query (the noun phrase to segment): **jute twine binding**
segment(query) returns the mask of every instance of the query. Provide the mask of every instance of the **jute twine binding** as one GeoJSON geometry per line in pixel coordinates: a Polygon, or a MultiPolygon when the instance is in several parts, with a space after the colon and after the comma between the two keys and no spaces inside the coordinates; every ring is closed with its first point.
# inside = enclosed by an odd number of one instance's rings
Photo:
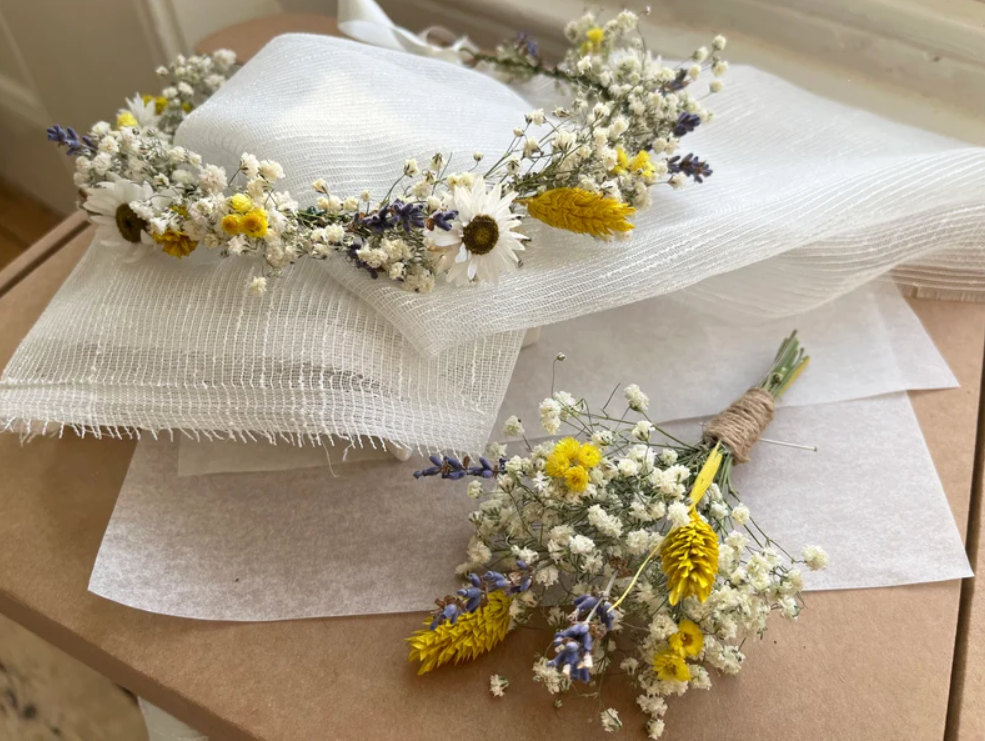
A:
{"type": "Polygon", "coordinates": [[[749,461],[749,451],[758,440],[773,418],[775,407],[774,398],[770,393],[760,388],[751,388],[741,397],[713,418],[706,427],[703,440],[713,444],[720,443],[728,447],[737,463],[743,463],[749,461]]]}

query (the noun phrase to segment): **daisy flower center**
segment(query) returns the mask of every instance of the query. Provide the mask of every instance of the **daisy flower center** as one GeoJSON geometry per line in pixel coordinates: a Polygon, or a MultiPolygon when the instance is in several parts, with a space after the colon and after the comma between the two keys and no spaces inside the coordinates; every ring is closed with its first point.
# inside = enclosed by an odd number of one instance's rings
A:
{"type": "Polygon", "coordinates": [[[119,231],[123,238],[132,243],[139,243],[141,240],[141,235],[147,225],[133,210],[128,204],[121,204],[117,209],[115,216],[116,224],[119,231]]]}
{"type": "Polygon", "coordinates": [[[496,221],[490,216],[481,214],[474,217],[467,226],[463,227],[463,242],[467,250],[473,254],[484,255],[492,251],[498,242],[499,234],[499,227],[496,221]]]}

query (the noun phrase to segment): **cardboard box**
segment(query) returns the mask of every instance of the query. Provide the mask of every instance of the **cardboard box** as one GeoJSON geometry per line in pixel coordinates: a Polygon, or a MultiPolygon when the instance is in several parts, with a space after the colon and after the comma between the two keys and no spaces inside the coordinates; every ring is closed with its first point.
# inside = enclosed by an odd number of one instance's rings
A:
{"type": "MultiPolygon", "coordinates": [[[[402,639],[420,625],[423,615],[404,614],[266,623],[215,623],[152,615],[109,602],[86,592],[90,571],[135,444],[130,440],[79,438],[68,432],[61,438],[37,439],[24,446],[14,435],[0,435],[0,611],[154,704],[216,739],[315,741],[322,739],[512,738],[598,738],[598,700],[571,696],[556,710],[544,689],[530,680],[533,653],[548,649],[551,632],[536,628],[519,628],[497,651],[473,663],[417,677],[402,639]],[[492,672],[512,680],[505,699],[493,699],[487,691],[492,672]]],[[[667,738],[826,741],[833,739],[943,739],[945,733],[962,584],[958,581],[906,587],[807,594],[808,608],[797,624],[776,620],[763,641],[747,644],[748,664],[737,678],[715,678],[712,692],[692,692],[670,704],[667,738]]],[[[968,523],[985,333],[985,305],[914,300],[913,305],[962,384],[960,389],[912,393],[913,404],[960,528],[968,523]]],[[[2,367],[85,249],[90,233],[84,232],[0,297],[0,362],[2,367]]],[[[607,680],[605,704],[618,708],[633,738],[643,720],[624,681],[607,680]]],[[[981,640],[970,640],[967,678],[977,677],[974,697],[981,698],[981,640]]],[[[980,701],[961,723],[971,730],[982,710],[980,701]]],[[[968,635],[981,635],[985,622],[969,621],[968,635]]]]}

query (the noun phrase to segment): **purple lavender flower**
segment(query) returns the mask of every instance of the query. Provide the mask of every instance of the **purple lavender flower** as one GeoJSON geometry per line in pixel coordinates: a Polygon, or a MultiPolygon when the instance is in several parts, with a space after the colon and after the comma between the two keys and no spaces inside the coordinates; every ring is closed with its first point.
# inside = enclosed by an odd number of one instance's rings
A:
{"type": "Polygon", "coordinates": [[[87,134],[80,138],[74,128],[70,127],[62,127],[56,124],[50,127],[46,131],[48,141],[55,142],[57,146],[66,146],[68,156],[77,156],[83,154],[94,154],[97,149],[95,142],[87,134]]]}
{"type": "Polygon", "coordinates": [[[595,609],[594,615],[598,617],[607,630],[611,630],[613,625],[613,617],[610,605],[605,599],[586,594],[575,598],[573,602],[576,610],[578,620],[586,620],[589,614],[595,609]]]}
{"type": "Polygon", "coordinates": [[[360,219],[360,223],[375,231],[380,234],[393,226],[395,222],[391,219],[389,214],[390,206],[383,206],[379,210],[360,219]]]}
{"type": "Polygon", "coordinates": [[[396,199],[390,207],[405,232],[409,232],[414,228],[423,228],[425,224],[425,215],[421,203],[404,203],[401,199],[396,199]]]}
{"type": "Polygon", "coordinates": [[[456,210],[443,210],[434,212],[430,217],[428,221],[428,227],[432,229],[436,227],[446,231],[451,230],[451,225],[449,222],[457,217],[459,212],[456,210]]]}
{"type": "Polygon", "coordinates": [[[674,136],[680,138],[693,131],[700,125],[701,121],[700,117],[695,113],[682,112],[679,117],[673,131],[674,136]]]}
{"type": "Polygon", "coordinates": [[[687,86],[687,70],[682,68],[677,71],[674,79],[666,85],[666,90],[673,92],[679,91],[683,89],[687,86]]]}
{"type": "Polygon", "coordinates": [[[593,646],[593,640],[587,623],[578,623],[555,634],[553,645],[558,652],[554,658],[547,662],[549,666],[559,669],[573,681],[581,681],[586,683],[590,681],[590,669],[592,665],[591,653],[593,646]]]}
{"type": "Polygon", "coordinates": [[[482,580],[475,573],[470,573],[468,578],[470,582],[471,586],[458,590],[457,594],[465,600],[465,611],[470,613],[476,611],[482,603],[485,593],[482,580]]]}
{"type": "Polygon", "coordinates": [[[418,479],[422,477],[439,476],[443,479],[459,480],[467,476],[479,477],[489,479],[493,478],[505,464],[505,459],[501,459],[498,465],[494,466],[484,457],[479,457],[479,465],[470,465],[471,461],[467,457],[464,462],[452,456],[439,457],[432,454],[429,458],[433,466],[414,472],[414,477],[418,479]]]}
{"type": "Polygon", "coordinates": [[[530,57],[535,59],[539,58],[539,49],[537,41],[526,32],[521,31],[517,33],[514,42],[515,47],[520,51],[530,57]]]}
{"type": "Polygon", "coordinates": [[[433,619],[429,626],[429,630],[434,630],[440,625],[447,621],[453,625],[457,623],[458,617],[462,614],[462,610],[456,602],[452,601],[444,605],[439,613],[433,619]]]}
{"type": "Polygon", "coordinates": [[[702,161],[694,155],[690,153],[682,158],[678,155],[676,155],[667,161],[668,168],[668,172],[672,174],[683,173],[692,178],[698,183],[702,183],[704,178],[709,176],[714,172],[707,162],[702,161]]]}

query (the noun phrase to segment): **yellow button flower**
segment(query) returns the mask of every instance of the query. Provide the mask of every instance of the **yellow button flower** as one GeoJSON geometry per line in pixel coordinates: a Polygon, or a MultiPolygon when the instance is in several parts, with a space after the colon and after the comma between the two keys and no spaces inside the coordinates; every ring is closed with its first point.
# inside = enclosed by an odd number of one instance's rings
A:
{"type": "Polygon", "coordinates": [[[574,492],[582,492],[586,490],[589,482],[589,475],[587,470],[581,466],[572,466],[564,475],[565,483],[570,490],[574,492]]]}
{"type": "Polygon", "coordinates": [[[228,205],[235,211],[242,213],[248,213],[253,207],[253,203],[251,198],[247,195],[243,193],[238,193],[228,198],[228,205]]]}
{"type": "Polygon", "coordinates": [[[600,450],[590,443],[585,443],[580,446],[577,458],[578,463],[589,469],[595,468],[601,461],[602,455],[600,450]]]}
{"type": "Polygon", "coordinates": [[[628,169],[633,172],[638,172],[645,177],[652,177],[655,173],[655,169],[648,152],[641,150],[637,154],[628,164],[628,169]]]}
{"type": "Polygon", "coordinates": [[[241,221],[241,217],[235,214],[228,214],[222,218],[221,225],[223,231],[230,235],[236,235],[241,233],[243,229],[241,221]]]}
{"type": "Polygon", "coordinates": [[[198,243],[183,232],[169,230],[160,235],[153,235],[153,239],[162,246],[162,251],[179,259],[190,254],[196,249],[198,243]]]}
{"type": "Polygon", "coordinates": [[[690,680],[690,670],[684,658],[674,651],[669,649],[656,654],[653,660],[653,668],[659,679],[666,681],[677,681],[684,682],[690,680]]]}
{"type": "Polygon", "coordinates": [[[560,453],[555,451],[548,456],[545,467],[545,473],[552,478],[560,478],[564,476],[570,467],[570,461],[568,457],[560,453]]]}
{"type": "Polygon", "coordinates": [[[240,222],[243,233],[254,238],[260,238],[266,235],[268,228],[268,218],[266,212],[261,209],[254,209],[242,216],[240,222]]]}
{"type": "Polygon", "coordinates": [[[555,446],[554,453],[562,455],[570,461],[577,460],[581,445],[577,440],[571,437],[567,437],[558,442],[555,446]]]}
{"type": "Polygon", "coordinates": [[[683,619],[678,626],[678,632],[670,636],[668,641],[671,648],[681,656],[696,656],[703,650],[703,634],[699,626],[691,620],[683,619]]]}

